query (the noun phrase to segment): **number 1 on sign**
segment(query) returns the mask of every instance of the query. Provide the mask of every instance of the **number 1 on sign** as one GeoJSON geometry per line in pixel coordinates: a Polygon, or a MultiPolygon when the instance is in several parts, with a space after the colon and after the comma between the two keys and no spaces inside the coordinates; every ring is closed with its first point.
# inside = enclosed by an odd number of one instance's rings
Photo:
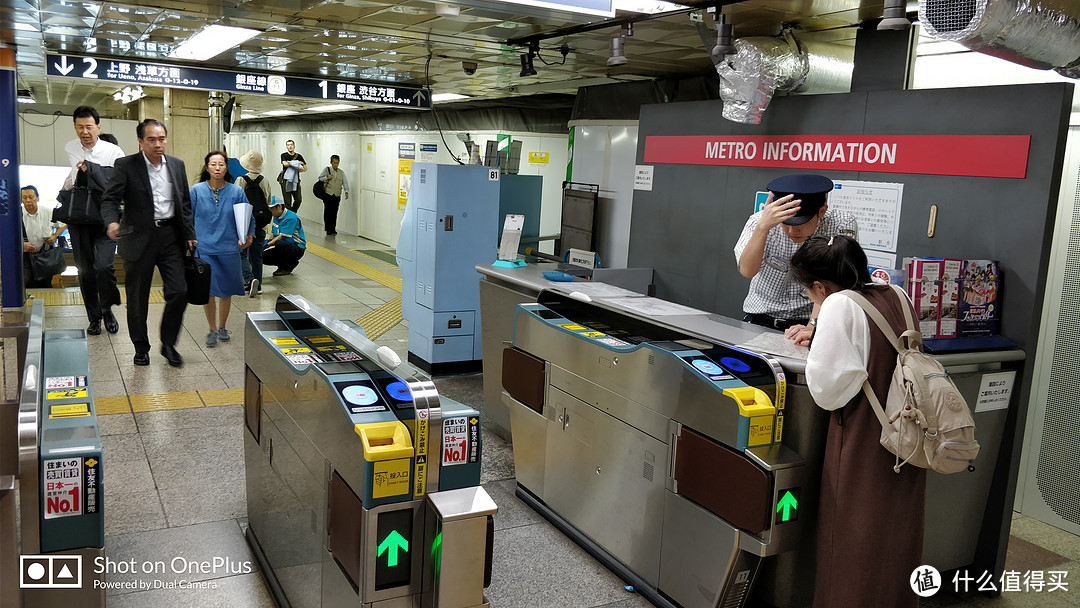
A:
{"type": "Polygon", "coordinates": [[[327,98],[327,89],[328,91],[327,85],[327,81],[323,80],[318,83],[318,85],[322,90],[322,96],[324,99],[327,98]]]}
{"type": "Polygon", "coordinates": [[[489,181],[499,181],[499,169],[489,169],[488,177],[489,181]]]}

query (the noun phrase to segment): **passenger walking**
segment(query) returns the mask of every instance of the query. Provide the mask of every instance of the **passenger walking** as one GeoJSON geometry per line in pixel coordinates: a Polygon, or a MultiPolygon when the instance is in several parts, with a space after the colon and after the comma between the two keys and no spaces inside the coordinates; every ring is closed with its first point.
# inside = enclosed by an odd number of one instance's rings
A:
{"type": "Polygon", "coordinates": [[[24,287],[51,287],[53,276],[36,276],[34,272],[34,255],[40,255],[57,246],[57,240],[66,228],[64,224],[52,221],[52,208],[40,208],[38,190],[33,184],[21,187],[23,239],[23,261],[24,287]]]}
{"type": "Polygon", "coordinates": [[[340,158],[337,154],[330,156],[330,166],[323,171],[319,178],[325,185],[325,196],[322,200],[324,204],[324,230],[329,237],[337,234],[336,227],[338,212],[343,193],[346,201],[349,197],[349,185],[346,173],[338,168],[340,163],[340,158]]]}
{"type": "Polygon", "coordinates": [[[250,247],[241,250],[241,267],[245,288],[251,298],[262,292],[263,270],[263,252],[266,236],[266,228],[273,219],[268,203],[271,199],[271,190],[267,179],[261,174],[263,169],[263,155],[256,151],[249,151],[239,158],[239,163],[246,173],[237,178],[235,183],[243,189],[248,201],[252,206],[252,212],[255,222],[254,239],[250,247]]]}
{"type": "Polygon", "coordinates": [[[187,289],[183,261],[184,249],[194,249],[196,244],[185,165],[181,159],[166,154],[167,128],[156,119],[145,119],[135,128],[142,152],[117,159],[115,170],[102,197],[101,214],[110,238],[119,241],[118,250],[125,263],[128,326],[135,353],[133,361],[136,366],[149,366],[149,342],[146,325],[151,281],[155,265],[162,279],[165,303],[160,329],[161,353],[172,367],[182,367],[183,358],[175,348],[187,303],[187,289]]]}
{"type": "Polygon", "coordinates": [[[256,227],[244,189],[225,180],[228,169],[228,160],[224,152],[216,151],[206,155],[199,182],[191,187],[190,194],[196,237],[200,245],[195,251],[195,255],[211,264],[209,301],[203,306],[209,328],[205,346],[211,347],[231,339],[226,324],[231,308],[231,296],[244,294],[240,252],[251,245],[256,227]],[[243,236],[240,235],[239,226],[244,226],[243,236]]]}
{"type": "Polygon", "coordinates": [[[300,186],[300,173],[308,171],[303,155],[295,152],[295,142],[291,139],[286,141],[287,152],[281,154],[282,173],[278,177],[281,186],[285,204],[288,209],[294,212],[298,211],[302,201],[302,192],[300,186]]]}
{"type": "Polygon", "coordinates": [[[894,473],[895,456],[879,443],[882,427],[861,386],[867,380],[876,394],[887,395],[897,360],[894,347],[858,304],[841,292],[848,289],[860,293],[883,315],[898,336],[906,329],[903,307],[912,307],[887,285],[871,283],[865,254],[856,240],[842,235],[810,238],[790,259],[790,277],[805,289],[818,319],[805,369],[807,385],[817,405],[831,412],[820,491],[815,608],[856,606],[893,607],[918,606],[918,596],[910,590],[910,578],[922,561],[924,526],[926,470],[910,466],[894,473]]]}
{"type": "MultiPolygon", "coordinates": [[[[116,243],[107,236],[105,224],[98,218],[83,218],[69,221],[68,227],[75,264],[78,270],[78,282],[89,322],[87,334],[100,335],[102,322],[109,333],[117,333],[119,325],[110,307],[121,304],[114,266],[116,243]]],[[[64,190],[82,190],[71,195],[92,196],[91,189],[93,183],[87,176],[92,164],[101,167],[113,167],[115,162],[125,155],[119,146],[100,139],[100,115],[92,106],[78,106],[73,113],[73,123],[77,138],[68,142],[64,148],[72,169],[64,185],[64,190]]],[[[101,195],[96,189],[93,195],[101,195]]]]}
{"type": "Polygon", "coordinates": [[[272,236],[263,253],[263,261],[265,265],[277,266],[279,270],[273,271],[273,276],[289,275],[298,264],[306,249],[306,241],[302,224],[299,218],[293,211],[286,209],[283,203],[275,197],[271,206],[271,211],[274,217],[271,232],[272,236]]]}

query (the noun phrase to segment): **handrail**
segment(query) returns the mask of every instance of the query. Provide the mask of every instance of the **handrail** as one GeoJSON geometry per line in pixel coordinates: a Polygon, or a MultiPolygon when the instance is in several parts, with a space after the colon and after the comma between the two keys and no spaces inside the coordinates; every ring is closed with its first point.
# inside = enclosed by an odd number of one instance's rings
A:
{"type": "Polygon", "coordinates": [[[18,434],[20,503],[22,531],[22,554],[37,554],[40,550],[40,473],[39,469],[41,372],[43,349],[43,322],[44,302],[36,299],[32,304],[26,348],[25,361],[22,369],[17,430],[18,434]]]}

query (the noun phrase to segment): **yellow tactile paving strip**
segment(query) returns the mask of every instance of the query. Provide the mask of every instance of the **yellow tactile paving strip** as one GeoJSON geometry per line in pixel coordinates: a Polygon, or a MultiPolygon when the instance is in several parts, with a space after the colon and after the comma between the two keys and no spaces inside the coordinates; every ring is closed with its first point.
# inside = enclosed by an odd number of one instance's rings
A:
{"type": "Polygon", "coordinates": [[[356,273],[400,293],[402,289],[402,279],[362,263],[354,259],[319,245],[308,243],[307,251],[317,256],[356,273]]]}
{"type": "MultiPolygon", "coordinates": [[[[50,290],[46,291],[38,290],[31,290],[26,292],[28,297],[32,297],[36,300],[42,300],[45,306],[83,306],[83,300],[80,291],[74,289],[66,290],[50,290]]],[[[162,290],[151,290],[149,297],[149,303],[165,303],[162,290]]],[[[121,289],[121,302],[126,304],[126,293],[121,289]]]]}
{"type": "Polygon", "coordinates": [[[403,297],[399,296],[394,299],[355,321],[357,325],[362,326],[369,340],[374,340],[391,329],[403,320],[401,305],[403,297]]]}
{"type": "Polygon", "coordinates": [[[239,388],[201,391],[191,391],[96,398],[95,409],[97,415],[105,415],[123,413],[159,411],[165,410],[234,405],[243,404],[244,390],[239,388]]]}

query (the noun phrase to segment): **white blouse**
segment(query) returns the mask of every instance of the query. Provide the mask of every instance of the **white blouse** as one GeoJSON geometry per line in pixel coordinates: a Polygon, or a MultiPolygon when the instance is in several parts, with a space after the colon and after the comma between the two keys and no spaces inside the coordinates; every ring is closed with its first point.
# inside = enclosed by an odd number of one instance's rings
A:
{"type": "Polygon", "coordinates": [[[870,346],[870,335],[869,322],[863,309],[847,296],[833,293],[825,299],[821,307],[815,332],[805,368],[807,385],[815,401],[821,408],[831,411],[845,406],[861,389],[867,374],[870,346]]]}

